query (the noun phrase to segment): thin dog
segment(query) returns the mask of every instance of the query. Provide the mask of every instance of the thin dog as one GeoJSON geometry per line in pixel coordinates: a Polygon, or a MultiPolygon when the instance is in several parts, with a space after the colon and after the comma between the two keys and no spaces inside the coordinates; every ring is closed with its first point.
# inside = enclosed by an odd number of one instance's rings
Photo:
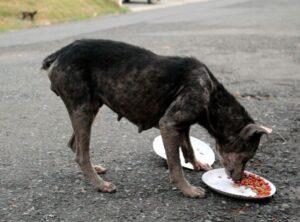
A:
{"type": "Polygon", "coordinates": [[[239,102],[224,87],[214,76],[206,66],[195,58],[163,56],[154,53],[145,49],[124,43],[107,40],[86,39],[73,42],[45,58],[41,68],[48,71],[48,75],[51,82],[51,90],[61,97],[68,111],[74,132],[69,141],[69,145],[76,154],[75,160],[95,187],[103,192],[114,192],[117,188],[110,182],[105,181],[96,173],[106,171],[100,166],[92,166],[89,154],[91,127],[100,107],[105,105],[118,114],[118,120],[124,117],[137,126],[139,132],[155,127],[160,129],[167,157],[168,166],[171,180],[182,192],[186,197],[203,197],[205,193],[203,188],[193,186],[185,179],[179,159],[179,147],[181,147],[186,161],[191,163],[196,170],[209,170],[210,166],[201,162],[195,158],[189,137],[189,132],[191,125],[198,123],[206,129],[216,140],[216,147],[228,175],[234,180],[240,180],[247,161],[253,157],[257,149],[262,135],[270,133],[269,129],[258,126],[239,102]]]}

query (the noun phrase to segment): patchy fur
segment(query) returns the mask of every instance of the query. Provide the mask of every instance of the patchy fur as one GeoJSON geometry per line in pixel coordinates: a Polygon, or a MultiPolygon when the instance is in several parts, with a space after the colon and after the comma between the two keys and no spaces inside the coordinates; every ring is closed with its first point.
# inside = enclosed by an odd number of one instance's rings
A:
{"type": "Polygon", "coordinates": [[[204,189],[189,184],[183,174],[179,160],[179,147],[181,145],[185,159],[193,164],[195,169],[209,170],[210,167],[196,160],[189,139],[189,130],[191,125],[197,123],[203,126],[216,139],[218,150],[229,175],[236,179],[240,178],[245,163],[235,161],[243,154],[247,160],[253,156],[257,148],[261,133],[253,136],[257,131],[251,130],[252,134],[245,138],[239,134],[247,126],[257,127],[246,111],[230,93],[217,80],[205,65],[194,58],[182,57],[161,56],[145,49],[124,43],[107,40],[80,40],[72,43],[45,58],[42,68],[49,71],[49,76],[51,83],[51,89],[62,99],[66,106],[73,126],[74,132],[70,140],[69,145],[76,154],[76,160],[83,171],[97,188],[104,192],[115,192],[115,186],[98,176],[90,161],[89,150],[90,134],[92,123],[100,107],[104,104],[118,114],[118,121],[123,116],[138,127],[139,132],[155,127],[160,129],[166,152],[171,179],[186,196],[193,197],[204,197],[204,189]]]}

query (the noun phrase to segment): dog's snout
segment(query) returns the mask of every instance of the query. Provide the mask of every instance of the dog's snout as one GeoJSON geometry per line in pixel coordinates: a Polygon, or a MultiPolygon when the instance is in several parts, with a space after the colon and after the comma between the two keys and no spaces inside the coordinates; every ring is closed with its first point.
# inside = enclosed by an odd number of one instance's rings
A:
{"type": "Polygon", "coordinates": [[[234,169],[231,169],[225,168],[225,171],[227,175],[228,179],[232,178],[234,174],[234,169]]]}
{"type": "Polygon", "coordinates": [[[240,181],[242,179],[242,175],[240,174],[234,174],[231,176],[232,180],[236,181],[240,181]]]}

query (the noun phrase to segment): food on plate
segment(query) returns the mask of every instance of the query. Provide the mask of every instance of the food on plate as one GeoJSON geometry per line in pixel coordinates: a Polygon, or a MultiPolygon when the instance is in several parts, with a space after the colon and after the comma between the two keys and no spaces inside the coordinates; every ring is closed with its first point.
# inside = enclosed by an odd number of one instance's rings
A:
{"type": "Polygon", "coordinates": [[[249,188],[254,192],[255,192],[258,197],[262,197],[269,196],[271,192],[271,188],[269,184],[263,179],[258,176],[248,173],[246,173],[244,172],[241,180],[239,181],[235,181],[234,184],[240,186],[244,186],[249,188]]]}
{"type": "Polygon", "coordinates": [[[244,171],[242,179],[239,181],[235,182],[230,178],[228,176],[224,168],[220,168],[205,172],[202,176],[202,179],[205,184],[213,190],[217,192],[228,196],[233,197],[244,199],[261,199],[268,198],[275,194],[276,188],[273,183],[253,173],[246,171],[244,171]]]}

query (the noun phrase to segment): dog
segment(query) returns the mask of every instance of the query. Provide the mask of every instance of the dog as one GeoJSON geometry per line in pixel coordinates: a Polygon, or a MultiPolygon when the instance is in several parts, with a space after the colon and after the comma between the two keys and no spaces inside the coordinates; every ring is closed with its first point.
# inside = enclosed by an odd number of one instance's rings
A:
{"type": "Polygon", "coordinates": [[[146,49],[120,42],[108,40],[84,39],[75,41],[50,55],[43,60],[42,69],[48,71],[48,75],[51,82],[51,90],[62,99],[68,111],[74,132],[69,141],[69,146],[76,154],[75,160],[94,186],[100,191],[110,193],[116,190],[115,184],[103,180],[97,173],[103,173],[106,168],[91,165],[89,154],[91,127],[99,109],[105,105],[118,114],[118,120],[124,117],[137,126],[139,132],[155,127],[159,129],[163,139],[171,181],[180,189],[185,196],[199,198],[204,197],[205,192],[203,188],[191,185],[185,178],[180,164],[179,153],[179,147],[181,147],[186,161],[191,163],[196,170],[211,170],[210,166],[196,159],[190,141],[189,132],[191,125],[198,123],[206,129],[212,137],[216,138],[216,148],[228,176],[234,180],[240,180],[247,161],[253,157],[257,149],[262,135],[270,133],[270,129],[256,125],[242,105],[224,87],[214,76],[206,65],[194,58],[158,55],[146,49]]]}
{"type": "Polygon", "coordinates": [[[22,18],[24,21],[27,17],[28,18],[32,21],[33,21],[35,16],[37,13],[37,11],[30,12],[28,11],[23,11],[22,14],[22,18]]]}

